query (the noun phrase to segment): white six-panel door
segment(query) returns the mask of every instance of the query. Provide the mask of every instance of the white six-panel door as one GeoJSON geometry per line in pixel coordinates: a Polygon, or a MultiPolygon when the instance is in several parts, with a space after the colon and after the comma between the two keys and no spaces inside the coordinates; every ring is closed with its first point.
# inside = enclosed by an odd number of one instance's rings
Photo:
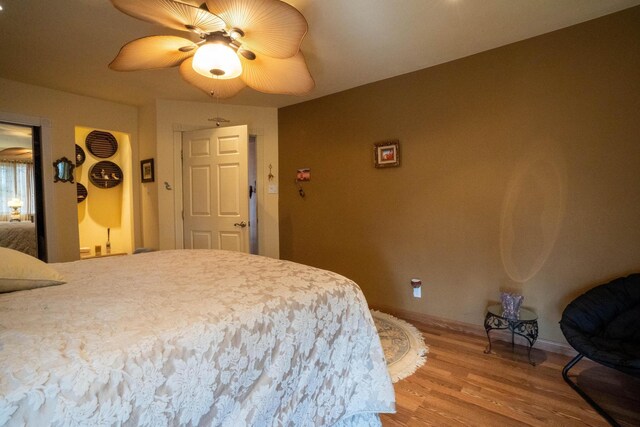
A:
{"type": "Polygon", "coordinates": [[[248,136],[247,125],[239,126],[183,132],[183,200],[184,222],[184,247],[190,249],[220,249],[244,252],[249,252],[249,230],[248,165],[247,150],[248,136]]]}

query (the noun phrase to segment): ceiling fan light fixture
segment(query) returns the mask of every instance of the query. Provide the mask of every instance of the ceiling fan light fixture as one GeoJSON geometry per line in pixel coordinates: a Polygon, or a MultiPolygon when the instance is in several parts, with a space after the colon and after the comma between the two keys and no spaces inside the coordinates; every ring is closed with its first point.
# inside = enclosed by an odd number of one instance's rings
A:
{"type": "Polygon", "coordinates": [[[199,74],[209,78],[232,79],[241,75],[242,71],[242,66],[237,54],[232,48],[224,44],[216,42],[208,42],[199,47],[194,55],[192,68],[199,74]]]}
{"type": "Polygon", "coordinates": [[[197,34],[201,40],[196,43],[188,38],[165,35],[144,37],[125,44],[109,66],[112,70],[127,71],[166,68],[179,66],[180,74],[185,81],[209,94],[212,90],[217,98],[228,98],[234,96],[247,86],[257,91],[272,94],[290,94],[301,95],[309,92],[316,87],[300,48],[302,41],[308,30],[306,19],[296,8],[281,0],[207,0],[198,7],[193,0],[110,0],[117,9],[133,17],[180,31],[186,31],[197,34]]]}

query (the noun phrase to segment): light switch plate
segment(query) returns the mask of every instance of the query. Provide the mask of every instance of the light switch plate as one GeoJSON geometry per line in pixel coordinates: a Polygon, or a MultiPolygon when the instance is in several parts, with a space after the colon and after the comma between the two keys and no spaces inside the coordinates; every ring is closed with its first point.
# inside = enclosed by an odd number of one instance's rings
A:
{"type": "Polygon", "coordinates": [[[416,287],[418,288],[413,288],[413,296],[416,298],[421,298],[421,287],[416,287]]]}
{"type": "Polygon", "coordinates": [[[272,183],[268,185],[268,193],[271,194],[277,194],[278,192],[278,185],[274,183],[272,183]]]}

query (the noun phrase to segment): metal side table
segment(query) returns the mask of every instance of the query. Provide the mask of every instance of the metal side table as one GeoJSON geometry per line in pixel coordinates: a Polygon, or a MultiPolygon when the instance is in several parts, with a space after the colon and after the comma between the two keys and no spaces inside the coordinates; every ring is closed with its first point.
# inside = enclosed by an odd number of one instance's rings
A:
{"type": "Polygon", "coordinates": [[[484,325],[489,343],[484,352],[487,354],[491,352],[492,343],[491,342],[490,331],[495,329],[502,330],[508,329],[511,333],[512,343],[512,350],[514,347],[514,337],[517,335],[524,337],[527,341],[529,345],[528,354],[529,363],[535,367],[535,363],[531,360],[531,350],[538,336],[538,328],[537,315],[531,311],[526,309],[520,309],[518,319],[511,319],[503,316],[502,304],[496,304],[488,307],[484,325]]]}

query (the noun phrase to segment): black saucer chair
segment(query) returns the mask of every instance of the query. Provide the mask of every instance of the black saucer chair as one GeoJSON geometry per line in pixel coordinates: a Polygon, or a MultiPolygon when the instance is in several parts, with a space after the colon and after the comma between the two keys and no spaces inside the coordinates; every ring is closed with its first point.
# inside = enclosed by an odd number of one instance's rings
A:
{"type": "Polygon", "coordinates": [[[563,333],[569,343],[579,354],[564,367],[562,374],[565,381],[588,403],[613,426],[619,425],[612,417],[568,377],[568,371],[584,357],[606,366],[640,378],[640,274],[633,274],[626,277],[617,279],[591,289],[571,302],[564,310],[560,324],[563,333]]]}

